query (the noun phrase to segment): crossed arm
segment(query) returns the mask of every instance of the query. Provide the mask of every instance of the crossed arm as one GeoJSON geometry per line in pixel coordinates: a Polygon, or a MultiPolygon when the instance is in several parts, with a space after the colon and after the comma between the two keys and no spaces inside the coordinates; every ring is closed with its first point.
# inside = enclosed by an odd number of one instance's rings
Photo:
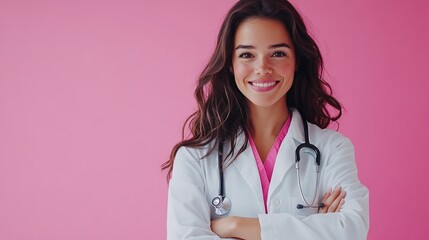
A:
{"type": "MultiPolygon", "coordinates": [[[[222,218],[215,220],[211,221],[211,230],[215,233],[220,237],[225,238],[234,238],[250,240],[259,240],[261,235],[260,233],[261,231],[259,221],[259,219],[255,218],[248,218],[233,216],[227,216],[229,217],[222,218]]],[[[344,203],[345,192],[338,187],[332,191],[326,192],[322,198],[322,202],[324,203],[324,207],[319,210],[319,213],[339,212],[341,208],[344,203]]]]}

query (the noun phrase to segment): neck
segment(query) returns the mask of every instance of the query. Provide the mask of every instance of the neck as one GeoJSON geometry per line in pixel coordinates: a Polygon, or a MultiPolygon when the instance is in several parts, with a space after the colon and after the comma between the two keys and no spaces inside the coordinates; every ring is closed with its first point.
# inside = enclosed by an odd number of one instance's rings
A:
{"type": "Polygon", "coordinates": [[[248,104],[249,108],[250,134],[255,138],[274,136],[276,137],[280,131],[288,117],[289,113],[286,102],[284,101],[279,101],[279,103],[273,106],[265,107],[257,106],[251,103],[248,104]]]}

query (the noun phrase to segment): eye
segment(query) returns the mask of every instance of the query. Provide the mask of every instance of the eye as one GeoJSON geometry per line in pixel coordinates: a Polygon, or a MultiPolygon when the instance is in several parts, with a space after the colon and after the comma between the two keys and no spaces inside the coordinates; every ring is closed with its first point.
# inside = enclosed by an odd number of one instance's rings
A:
{"type": "Polygon", "coordinates": [[[279,51],[275,52],[274,52],[272,56],[275,57],[283,57],[287,56],[286,53],[279,51]]]}
{"type": "Polygon", "coordinates": [[[238,56],[241,58],[250,58],[254,56],[250,53],[243,53],[238,56]]]}

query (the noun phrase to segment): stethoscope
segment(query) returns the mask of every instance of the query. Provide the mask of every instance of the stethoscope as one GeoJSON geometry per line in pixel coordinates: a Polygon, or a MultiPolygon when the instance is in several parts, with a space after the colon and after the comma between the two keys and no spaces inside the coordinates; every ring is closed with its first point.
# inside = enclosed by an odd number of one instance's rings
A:
{"type": "MultiPolygon", "coordinates": [[[[297,204],[297,209],[311,208],[315,208],[319,209],[324,207],[324,203],[315,204],[317,199],[319,183],[320,161],[320,152],[318,148],[309,142],[308,125],[303,115],[301,115],[304,128],[305,138],[305,142],[301,144],[296,148],[295,155],[295,164],[297,179],[298,186],[300,193],[301,197],[305,204],[297,204]],[[303,193],[301,184],[299,167],[300,169],[300,152],[303,148],[307,148],[313,150],[316,156],[315,158],[316,172],[316,184],[315,193],[311,204],[308,202],[303,193]]],[[[211,203],[215,210],[215,214],[220,216],[228,213],[231,209],[231,200],[225,196],[224,176],[223,167],[223,144],[220,140],[218,147],[218,159],[219,181],[219,195],[213,198],[211,203]]]]}

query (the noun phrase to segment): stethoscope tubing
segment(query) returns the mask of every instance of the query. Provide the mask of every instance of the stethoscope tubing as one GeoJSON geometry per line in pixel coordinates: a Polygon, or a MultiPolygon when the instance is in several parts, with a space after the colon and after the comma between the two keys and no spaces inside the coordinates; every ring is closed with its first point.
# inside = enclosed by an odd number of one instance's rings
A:
{"type": "Polygon", "coordinates": [[[224,176],[223,161],[223,144],[222,140],[220,140],[218,146],[218,158],[219,180],[219,195],[213,198],[211,203],[214,208],[215,208],[215,214],[219,216],[225,215],[226,214],[230,211],[231,207],[231,203],[230,199],[225,196],[224,176]]]}
{"type": "Polygon", "coordinates": [[[310,143],[309,139],[308,124],[306,120],[305,121],[305,116],[301,114],[303,126],[304,128],[305,142],[299,145],[296,149],[295,154],[296,158],[295,163],[296,173],[298,186],[301,197],[305,204],[298,204],[297,207],[298,209],[309,208],[319,208],[317,209],[323,208],[324,204],[322,203],[315,205],[316,200],[319,193],[319,183],[320,161],[320,152],[318,148],[314,145],[310,143]],[[314,151],[316,155],[315,159],[316,175],[316,186],[312,202],[310,203],[308,202],[303,193],[299,168],[300,166],[300,151],[304,148],[308,148],[314,151]]]}
{"type": "Polygon", "coordinates": [[[223,144],[222,140],[220,140],[218,146],[218,160],[219,178],[219,196],[221,196],[223,201],[223,199],[225,196],[224,176],[223,159],[223,144]]]}

